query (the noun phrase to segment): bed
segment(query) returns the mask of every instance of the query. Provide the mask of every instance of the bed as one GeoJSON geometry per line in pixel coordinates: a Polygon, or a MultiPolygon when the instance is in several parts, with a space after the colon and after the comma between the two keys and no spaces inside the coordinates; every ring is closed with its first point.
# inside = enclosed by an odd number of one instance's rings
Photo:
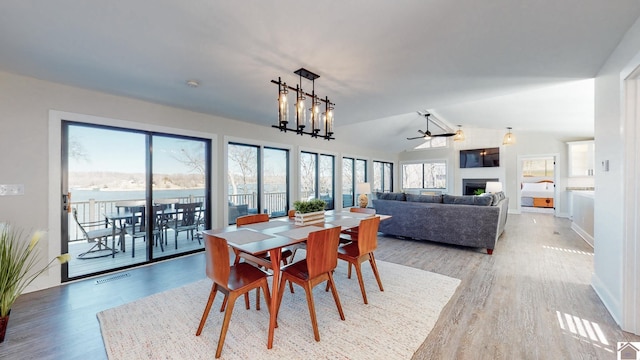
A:
{"type": "Polygon", "coordinates": [[[554,181],[546,180],[535,182],[523,182],[521,185],[521,206],[529,207],[554,208],[554,181]]]}

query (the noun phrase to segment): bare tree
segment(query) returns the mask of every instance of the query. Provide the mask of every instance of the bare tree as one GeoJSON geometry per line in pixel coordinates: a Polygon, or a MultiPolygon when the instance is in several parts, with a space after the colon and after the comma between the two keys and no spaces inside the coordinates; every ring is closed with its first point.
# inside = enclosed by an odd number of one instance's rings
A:
{"type": "Polygon", "coordinates": [[[205,146],[204,142],[198,141],[185,141],[185,146],[181,147],[178,152],[171,152],[171,157],[188,167],[190,171],[203,175],[204,175],[206,171],[205,156],[205,146]],[[187,146],[192,145],[189,147],[187,146]]]}
{"type": "Polygon", "coordinates": [[[229,144],[228,151],[229,164],[228,175],[230,183],[234,186],[234,193],[238,193],[237,185],[240,185],[241,189],[240,188],[241,193],[248,193],[249,191],[248,185],[251,183],[257,185],[257,178],[256,174],[257,168],[257,148],[250,146],[229,144]],[[235,178],[239,176],[239,180],[235,178]]]}
{"type": "Polygon", "coordinates": [[[84,146],[76,137],[70,137],[68,145],[68,154],[69,158],[79,161],[90,162],[88,155],[84,146]]]}

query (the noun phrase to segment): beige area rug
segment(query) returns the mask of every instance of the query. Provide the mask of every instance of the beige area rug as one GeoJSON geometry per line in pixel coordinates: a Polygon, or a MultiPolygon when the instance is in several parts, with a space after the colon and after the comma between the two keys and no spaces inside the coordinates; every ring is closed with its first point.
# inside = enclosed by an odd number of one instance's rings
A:
{"type": "MultiPolygon", "coordinates": [[[[324,285],[316,286],[314,293],[321,342],[314,341],[304,290],[294,285],[295,294],[291,294],[287,287],[282,303],[272,349],[267,349],[269,314],[264,302],[260,311],[255,311],[255,292],[251,292],[251,310],[245,310],[243,297],[236,302],[221,357],[227,359],[409,359],[424,341],[435,324],[440,314],[460,283],[458,279],[382,261],[377,262],[385,291],[380,293],[368,263],[362,264],[369,305],[364,305],[355,272],[350,280],[346,276],[346,263],[340,260],[334,276],[346,319],[341,321],[330,292],[324,292],[324,285]]],[[[219,311],[223,295],[218,293],[202,334],[196,338],[195,334],[211,287],[211,281],[206,279],[97,313],[108,357],[112,360],[131,359],[214,359],[223,316],[219,311]]]]}

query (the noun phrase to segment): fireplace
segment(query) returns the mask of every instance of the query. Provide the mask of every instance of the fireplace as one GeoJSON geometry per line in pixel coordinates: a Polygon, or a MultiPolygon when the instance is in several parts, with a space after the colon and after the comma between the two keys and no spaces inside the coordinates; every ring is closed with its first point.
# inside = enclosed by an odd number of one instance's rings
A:
{"type": "Polygon", "coordinates": [[[484,192],[487,182],[496,182],[500,180],[496,178],[489,178],[485,179],[462,179],[462,191],[463,195],[474,195],[476,191],[481,189],[484,192]]]}

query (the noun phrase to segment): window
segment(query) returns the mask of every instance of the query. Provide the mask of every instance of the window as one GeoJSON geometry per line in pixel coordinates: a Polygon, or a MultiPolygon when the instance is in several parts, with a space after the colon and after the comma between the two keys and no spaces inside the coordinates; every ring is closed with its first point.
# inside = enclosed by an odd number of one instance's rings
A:
{"type": "Polygon", "coordinates": [[[354,206],[354,199],[355,177],[355,159],[345,157],[343,159],[342,182],[342,206],[346,208],[354,206]]]}
{"type": "Polygon", "coordinates": [[[237,217],[249,214],[266,213],[273,217],[286,216],[288,208],[288,150],[235,143],[228,143],[228,212],[229,224],[234,224],[237,217]]]}
{"type": "Polygon", "coordinates": [[[362,183],[366,182],[366,160],[346,157],[343,160],[343,170],[342,174],[343,180],[342,192],[343,200],[343,207],[351,207],[355,205],[354,192],[355,187],[358,183],[362,183]]]}
{"type": "Polygon", "coordinates": [[[414,148],[415,150],[422,149],[436,148],[445,147],[447,146],[447,138],[445,137],[434,137],[430,139],[415,147],[414,148]]]}
{"type": "Polygon", "coordinates": [[[326,201],[328,210],[334,208],[334,203],[335,183],[334,179],[335,157],[331,155],[327,155],[307,152],[301,152],[300,157],[300,193],[301,199],[307,199],[318,198],[326,201]]]}
{"type": "Polygon", "coordinates": [[[388,162],[373,161],[373,192],[389,192],[393,191],[392,176],[393,164],[388,162]]]}
{"type": "Polygon", "coordinates": [[[403,189],[446,189],[447,179],[446,166],[446,162],[442,161],[435,161],[429,162],[402,165],[402,185],[403,189]]]}
{"type": "Polygon", "coordinates": [[[259,206],[258,201],[259,184],[258,177],[258,160],[259,146],[229,143],[228,148],[228,198],[229,224],[234,224],[237,217],[253,213],[258,213],[259,206]]]}
{"type": "Polygon", "coordinates": [[[360,159],[356,159],[355,172],[355,183],[362,183],[367,182],[367,161],[365,160],[360,159]]]}
{"type": "Polygon", "coordinates": [[[263,167],[262,171],[263,187],[262,196],[263,212],[268,213],[272,217],[286,216],[288,211],[289,195],[288,197],[289,179],[288,175],[289,171],[289,151],[285,149],[271,148],[265,147],[263,151],[263,167]]]}
{"type": "Polygon", "coordinates": [[[522,167],[523,177],[554,177],[554,161],[552,157],[548,159],[539,159],[523,160],[522,167]]]}

